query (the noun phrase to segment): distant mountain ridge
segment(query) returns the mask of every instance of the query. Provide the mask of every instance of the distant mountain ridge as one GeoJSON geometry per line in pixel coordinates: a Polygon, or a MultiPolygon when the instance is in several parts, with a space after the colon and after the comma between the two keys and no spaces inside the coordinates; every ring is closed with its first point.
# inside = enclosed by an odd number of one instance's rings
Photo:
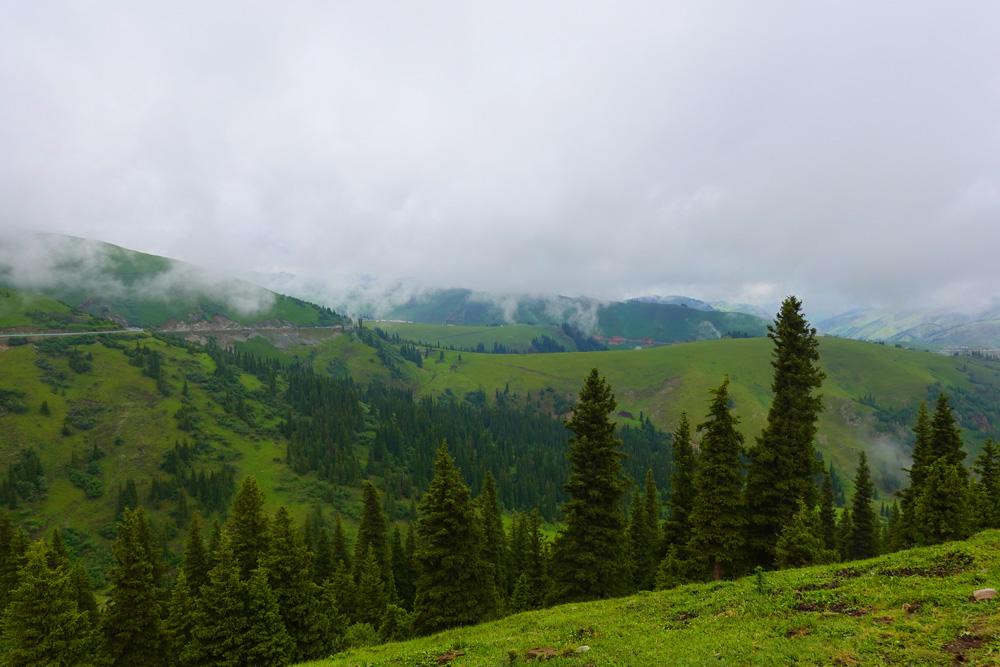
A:
{"type": "Polygon", "coordinates": [[[182,323],[222,322],[227,325],[286,322],[304,326],[340,324],[347,321],[329,309],[276,293],[254,284],[181,261],[131,250],[103,242],[56,234],[24,233],[0,236],[0,284],[37,293],[63,302],[81,311],[126,325],[153,328],[182,323]]]}
{"type": "Polygon", "coordinates": [[[410,299],[405,303],[389,308],[384,318],[420,323],[465,326],[498,326],[507,324],[558,325],[565,323],[602,340],[610,346],[643,346],[714,339],[725,337],[752,337],[765,335],[767,320],[747,313],[717,311],[704,302],[684,297],[650,297],[618,302],[609,302],[583,297],[490,294],[455,288],[431,291],[410,299]],[[664,298],[681,303],[665,303],[664,298]]]}
{"type": "Polygon", "coordinates": [[[988,309],[972,314],[944,311],[894,311],[886,309],[856,308],[818,322],[817,327],[826,334],[863,340],[882,340],[890,342],[912,342],[951,347],[1000,348],[1000,307],[994,306],[988,309]]]}

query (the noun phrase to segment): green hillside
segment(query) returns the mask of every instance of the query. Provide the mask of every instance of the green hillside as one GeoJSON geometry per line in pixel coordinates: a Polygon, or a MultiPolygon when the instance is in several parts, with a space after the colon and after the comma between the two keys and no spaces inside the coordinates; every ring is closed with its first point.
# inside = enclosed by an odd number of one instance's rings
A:
{"type": "Polygon", "coordinates": [[[436,290],[414,298],[390,311],[389,317],[418,323],[475,327],[489,327],[512,323],[556,326],[565,323],[605,339],[608,344],[631,347],[714,339],[729,335],[763,336],[766,332],[766,321],[757,316],[743,313],[705,310],[674,304],[636,301],[607,303],[583,297],[539,297],[528,295],[504,295],[482,294],[462,289],[436,290]]]}
{"type": "MultiPolygon", "coordinates": [[[[323,343],[280,351],[259,339],[253,350],[308,360],[317,372],[352,376],[365,382],[377,378],[411,387],[419,397],[461,397],[481,391],[490,397],[503,392],[503,401],[561,415],[570,409],[583,377],[595,366],[608,380],[618,396],[618,423],[637,425],[641,415],[666,431],[673,428],[683,410],[696,422],[705,414],[709,390],[729,373],[734,407],[749,442],[759,434],[771,402],[771,340],[764,338],[716,340],[638,350],[555,354],[482,354],[437,348],[422,363],[421,369],[397,356],[396,370],[390,373],[369,347],[359,347],[346,336],[323,343]]],[[[837,338],[820,338],[820,364],[827,374],[822,391],[825,407],[819,426],[816,448],[848,478],[856,463],[859,448],[867,452],[881,499],[891,501],[890,494],[904,484],[916,408],[921,401],[932,402],[940,390],[951,396],[969,452],[968,464],[1000,421],[1000,362],[973,356],[954,357],[884,345],[837,338]]],[[[456,331],[457,341],[517,327],[486,328],[428,327],[423,334],[456,331]]],[[[419,332],[424,325],[377,324],[395,333],[419,332]]],[[[383,340],[379,342],[391,353],[399,348],[383,340]]]]}
{"type": "Polygon", "coordinates": [[[996,637],[1000,629],[997,598],[975,602],[972,591],[1000,583],[1000,533],[988,530],[966,541],[892,554],[867,561],[766,573],[761,580],[751,576],[735,581],[691,585],[655,593],[646,592],[619,599],[575,604],[519,614],[494,622],[442,632],[428,637],[347,652],[326,660],[302,664],[314,667],[421,665],[448,664],[457,667],[476,665],[517,665],[561,655],[551,664],[570,667],[652,665],[891,665],[997,665],[996,637]]]}
{"type": "Polygon", "coordinates": [[[474,349],[481,343],[490,351],[494,345],[503,345],[512,351],[527,351],[531,346],[532,340],[547,336],[563,347],[569,352],[576,351],[576,346],[572,338],[566,335],[559,326],[547,325],[512,324],[496,326],[461,326],[390,322],[376,322],[369,325],[381,329],[390,334],[398,334],[401,338],[441,348],[474,349]]]}
{"type": "Polygon", "coordinates": [[[25,333],[47,331],[66,332],[114,330],[120,328],[114,322],[77,310],[58,300],[0,285],[0,334],[25,333]]]}
{"type": "Polygon", "coordinates": [[[626,339],[620,343],[631,347],[638,343],[645,344],[710,340],[735,334],[750,336],[764,336],[766,332],[766,322],[757,316],[733,312],[704,311],[680,305],[631,302],[610,304],[598,310],[598,325],[600,333],[606,338],[620,337],[626,339]]]}
{"type": "MultiPolygon", "coordinates": [[[[178,510],[177,480],[162,468],[177,445],[189,446],[193,453],[187,470],[226,478],[217,503],[204,502],[204,514],[225,507],[233,484],[248,474],[256,475],[273,503],[289,505],[300,516],[328,490],[290,472],[284,464],[286,449],[274,430],[283,413],[265,404],[260,379],[242,372],[236,379],[246,389],[245,410],[253,413],[254,419],[243,419],[224,404],[226,392],[210,382],[217,367],[208,354],[168,345],[143,333],[47,339],[13,347],[0,348],[0,467],[18,472],[28,456],[38,455],[44,481],[27,488],[19,487],[12,515],[34,535],[49,534],[55,527],[72,527],[89,545],[89,570],[102,582],[106,540],[111,535],[120,491],[133,481],[140,501],[160,527],[168,545],[177,548],[178,510]],[[137,346],[157,354],[164,372],[159,382],[131,355],[137,346]],[[199,421],[196,433],[177,416],[186,413],[199,421]],[[162,482],[162,498],[153,489],[162,482]]],[[[181,493],[195,509],[195,498],[181,493]]]]}
{"type": "Polygon", "coordinates": [[[53,298],[88,313],[134,326],[156,328],[174,320],[190,323],[211,322],[219,317],[241,324],[282,321],[304,326],[326,326],[345,323],[343,319],[331,310],[290,297],[279,295],[253,284],[175,260],[130,250],[102,242],[54,234],[27,234],[23,238],[3,240],[12,246],[9,256],[39,258],[39,268],[0,264],[0,285],[8,285],[53,298]]]}

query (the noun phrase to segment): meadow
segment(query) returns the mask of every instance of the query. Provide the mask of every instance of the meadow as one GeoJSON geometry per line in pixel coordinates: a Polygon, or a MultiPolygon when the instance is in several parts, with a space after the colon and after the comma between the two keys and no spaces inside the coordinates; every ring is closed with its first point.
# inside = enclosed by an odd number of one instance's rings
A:
{"type": "Polygon", "coordinates": [[[1000,647],[994,644],[1000,625],[997,598],[975,602],[971,596],[976,589],[1000,587],[1000,531],[985,531],[968,540],[891,554],[865,561],[764,573],[731,581],[693,584],[666,591],[641,593],[618,599],[565,605],[517,615],[471,627],[454,629],[409,641],[353,650],[322,661],[303,663],[309,667],[411,667],[447,664],[457,667],[518,665],[545,655],[559,656],[551,664],[561,667],[660,665],[937,665],[956,664],[995,665],[1000,658],[1000,647]]]}

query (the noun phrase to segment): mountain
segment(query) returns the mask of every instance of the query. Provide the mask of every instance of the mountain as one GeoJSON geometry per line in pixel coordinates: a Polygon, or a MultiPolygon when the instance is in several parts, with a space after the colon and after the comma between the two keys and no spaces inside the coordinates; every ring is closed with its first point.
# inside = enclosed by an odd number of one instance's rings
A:
{"type": "Polygon", "coordinates": [[[466,289],[448,289],[428,292],[412,298],[405,303],[389,308],[384,317],[388,319],[410,321],[416,323],[467,326],[497,326],[505,324],[524,324],[557,326],[565,323],[612,346],[644,347],[653,345],[714,339],[726,336],[761,336],[765,334],[767,321],[757,316],[734,312],[717,312],[701,302],[683,297],[667,297],[680,303],[663,303],[650,299],[635,299],[624,302],[604,302],[584,297],[480,294],[466,289]]]}
{"type": "Polygon", "coordinates": [[[267,290],[254,284],[176,260],[134,251],[102,242],[55,234],[25,233],[13,235],[0,236],[0,285],[22,289],[61,301],[81,311],[126,325],[148,328],[198,324],[224,328],[240,325],[293,323],[302,326],[325,326],[344,323],[343,319],[330,310],[267,290]]]}
{"type": "Polygon", "coordinates": [[[669,296],[663,296],[654,295],[648,296],[635,297],[627,300],[629,302],[652,303],[658,304],[679,305],[702,310],[710,311],[714,309],[712,305],[700,300],[684,296],[673,295],[669,296]]]}
{"type": "Polygon", "coordinates": [[[946,347],[968,347],[994,349],[1000,348],[1000,309],[995,306],[973,314],[948,311],[923,311],[915,310],[897,311],[885,309],[858,308],[844,312],[817,322],[817,327],[826,334],[863,340],[884,340],[890,342],[911,342],[946,347]]]}

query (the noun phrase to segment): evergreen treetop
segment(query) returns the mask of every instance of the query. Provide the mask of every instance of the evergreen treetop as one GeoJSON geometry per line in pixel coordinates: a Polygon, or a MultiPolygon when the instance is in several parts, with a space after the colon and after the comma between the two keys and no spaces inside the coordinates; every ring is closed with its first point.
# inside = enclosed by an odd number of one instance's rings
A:
{"type": "Polygon", "coordinates": [[[420,516],[416,525],[417,544],[414,556],[418,573],[414,606],[414,630],[421,635],[445,628],[478,623],[486,617],[496,600],[490,575],[483,558],[481,544],[482,538],[469,490],[465,485],[448,452],[447,443],[443,442],[438,452],[434,477],[419,506],[420,516]]]}
{"type": "Polygon", "coordinates": [[[697,426],[703,432],[696,476],[697,492],[690,519],[692,533],[689,552],[707,557],[713,566],[715,579],[721,579],[724,564],[735,561],[744,545],[745,519],[741,510],[740,493],[743,481],[741,467],[744,437],[736,428],[740,420],[729,411],[729,378],[728,375],[717,389],[711,389],[712,399],[706,421],[697,426]]]}
{"type": "Polygon", "coordinates": [[[774,548],[781,530],[797,511],[797,503],[800,499],[810,508],[816,507],[818,492],[813,477],[821,471],[814,453],[814,442],[817,421],[822,407],[822,396],[813,392],[821,387],[825,374],[818,366],[819,354],[815,328],[810,327],[801,310],[802,302],[790,295],[783,302],[773,325],[768,325],[768,336],[774,343],[771,364],[774,370],[771,388],[774,396],[763,431],[748,452],[749,464],[745,495],[749,525],[749,544],[752,560],[767,568],[774,563],[774,548]]]}
{"type": "Polygon", "coordinates": [[[879,520],[873,507],[873,496],[874,486],[871,480],[866,454],[862,451],[859,455],[859,459],[855,479],[855,493],[851,503],[853,524],[849,539],[849,547],[848,552],[851,559],[864,559],[873,557],[878,554],[878,542],[879,520]]]}
{"type": "Polygon", "coordinates": [[[615,425],[610,417],[617,405],[610,387],[594,367],[586,379],[572,418],[565,425],[572,432],[567,457],[571,470],[569,479],[563,487],[571,499],[563,505],[565,528],[556,539],[553,549],[553,596],[558,601],[590,600],[611,597],[622,594],[629,586],[627,562],[624,547],[625,518],[621,506],[621,500],[628,488],[629,482],[622,474],[621,441],[614,437],[615,425]]]}

